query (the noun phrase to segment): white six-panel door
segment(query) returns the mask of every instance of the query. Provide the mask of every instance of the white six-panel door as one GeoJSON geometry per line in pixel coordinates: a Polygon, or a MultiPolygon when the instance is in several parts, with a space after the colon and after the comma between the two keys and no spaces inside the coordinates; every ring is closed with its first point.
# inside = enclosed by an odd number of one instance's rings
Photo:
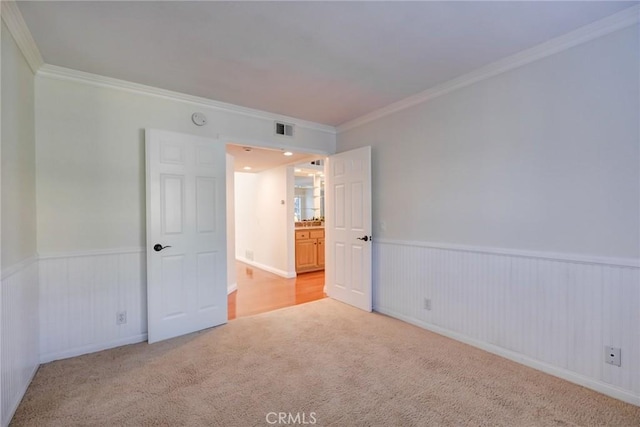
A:
{"type": "Polygon", "coordinates": [[[372,311],[372,294],[371,271],[372,256],[371,225],[371,147],[364,147],[328,157],[325,170],[326,180],[325,194],[327,211],[325,216],[326,246],[326,256],[325,277],[327,294],[333,298],[367,311],[372,311]]]}
{"type": "Polygon", "coordinates": [[[226,219],[225,196],[226,166],[225,145],[215,140],[185,134],[149,129],[146,133],[147,253],[148,342],[151,343],[226,323],[227,319],[226,249],[226,219]]]}

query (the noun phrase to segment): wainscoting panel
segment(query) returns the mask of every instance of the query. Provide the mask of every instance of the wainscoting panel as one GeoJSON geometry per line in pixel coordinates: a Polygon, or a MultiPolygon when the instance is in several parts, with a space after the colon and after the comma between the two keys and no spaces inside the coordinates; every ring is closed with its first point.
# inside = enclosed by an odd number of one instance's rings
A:
{"type": "Polygon", "coordinates": [[[146,340],[147,327],[146,302],[146,256],[140,249],[124,250],[43,256],[40,261],[40,359],[42,363],[146,340]],[[117,314],[126,310],[126,324],[117,324],[117,314]]]}
{"type": "Polygon", "coordinates": [[[438,247],[434,244],[381,240],[374,243],[374,309],[378,311],[468,343],[640,406],[640,271],[635,260],[586,260],[538,254],[467,248],[438,247]],[[612,366],[604,362],[604,345],[620,347],[622,351],[622,367],[612,366]],[[430,310],[426,309],[425,299],[430,299],[430,310]]]}
{"type": "Polygon", "coordinates": [[[38,329],[38,263],[37,258],[33,257],[21,263],[9,272],[3,272],[1,287],[2,314],[1,323],[1,403],[2,425],[6,427],[11,419],[26,390],[39,366],[38,329]]]}

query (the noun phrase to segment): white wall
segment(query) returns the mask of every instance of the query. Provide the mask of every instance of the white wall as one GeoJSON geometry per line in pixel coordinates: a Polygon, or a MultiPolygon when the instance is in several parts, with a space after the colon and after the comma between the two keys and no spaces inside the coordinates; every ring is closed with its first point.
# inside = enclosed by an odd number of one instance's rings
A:
{"type": "MultiPolygon", "coordinates": [[[[114,87],[60,76],[47,71],[36,76],[36,129],[38,250],[42,256],[40,281],[42,337],[39,348],[44,362],[146,339],[146,280],[144,248],[145,236],[145,209],[144,128],[157,128],[215,138],[218,134],[227,135],[220,143],[250,141],[252,145],[281,146],[282,141],[274,135],[272,119],[217,109],[213,107],[114,87]],[[203,112],[208,118],[207,126],[197,127],[190,120],[194,111],[203,112]],[[116,325],[116,314],[120,311],[127,311],[127,324],[116,325]]],[[[334,152],[335,134],[299,126],[294,139],[287,142],[303,151],[334,152]]]]}
{"type": "MultiPolygon", "coordinates": [[[[282,142],[273,135],[273,121],[210,109],[172,100],[76,82],[38,76],[36,80],[36,111],[38,214],[38,250],[43,253],[53,253],[144,246],[144,165],[143,132],[144,128],[156,128],[213,137],[219,134],[230,135],[239,140],[259,141],[279,148],[282,142]],[[189,117],[195,111],[203,111],[210,121],[203,127],[194,126],[189,117]]],[[[298,128],[293,142],[301,150],[334,150],[334,135],[324,132],[298,128]]]]}
{"type": "Polygon", "coordinates": [[[1,261],[2,278],[0,292],[0,372],[0,425],[7,425],[19,403],[39,364],[38,339],[38,268],[36,248],[35,142],[34,131],[34,75],[4,23],[1,26],[1,133],[1,228],[0,232],[2,252],[1,261]]]}
{"type": "Polygon", "coordinates": [[[638,30],[636,26],[609,35],[340,134],[338,138],[338,151],[365,145],[373,146],[375,234],[379,237],[614,257],[637,258],[640,254],[640,205],[638,101],[638,30]],[[386,224],[386,232],[378,227],[383,220],[386,224]]]}
{"type": "Polygon", "coordinates": [[[283,166],[258,173],[236,173],[236,257],[240,260],[251,264],[284,277],[295,277],[295,269],[293,249],[293,191],[293,168],[289,166],[283,166]]]}
{"type": "Polygon", "coordinates": [[[2,176],[1,182],[2,200],[2,268],[8,268],[36,254],[35,148],[34,121],[34,75],[8,30],[2,23],[2,51],[3,55],[2,68],[2,100],[3,104],[2,115],[2,162],[1,166],[2,176]]]}
{"type": "Polygon", "coordinates": [[[246,261],[253,261],[254,242],[254,236],[256,232],[256,197],[255,197],[258,175],[254,173],[235,172],[234,177],[234,186],[235,226],[236,258],[246,261]]]}
{"type": "Polygon", "coordinates": [[[371,144],[373,156],[374,309],[437,331],[636,404],[640,404],[640,269],[640,207],[639,62],[638,29],[635,25],[338,134],[337,152],[371,144]],[[604,345],[622,347],[623,367],[615,367],[604,363],[604,345]],[[431,299],[432,310],[424,310],[424,298],[431,299]]]}

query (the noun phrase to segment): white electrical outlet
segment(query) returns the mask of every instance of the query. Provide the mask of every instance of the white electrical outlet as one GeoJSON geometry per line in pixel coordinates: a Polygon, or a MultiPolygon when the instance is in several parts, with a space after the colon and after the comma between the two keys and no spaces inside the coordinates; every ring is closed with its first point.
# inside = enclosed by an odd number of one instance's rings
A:
{"type": "Polygon", "coordinates": [[[617,366],[621,366],[621,350],[622,349],[613,347],[607,346],[605,346],[605,362],[612,365],[617,366]]]}
{"type": "Polygon", "coordinates": [[[120,311],[122,312],[118,312],[116,316],[116,323],[117,325],[126,324],[127,322],[127,315],[126,311],[120,311]]]}
{"type": "Polygon", "coordinates": [[[431,309],[431,300],[427,298],[425,298],[424,301],[424,309],[430,311],[431,309]]]}

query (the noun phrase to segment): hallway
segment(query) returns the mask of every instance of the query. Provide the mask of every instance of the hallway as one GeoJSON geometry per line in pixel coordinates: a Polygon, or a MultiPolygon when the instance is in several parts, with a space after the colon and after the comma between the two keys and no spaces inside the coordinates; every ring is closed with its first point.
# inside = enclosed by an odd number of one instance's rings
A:
{"type": "Polygon", "coordinates": [[[323,293],[325,275],[323,271],[299,274],[296,278],[287,279],[241,262],[236,261],[237,279],[237,290],[228,296],[228,319],[231,320],[240,317],[244,317],[325,298],[327,294],[323,293]]]}

